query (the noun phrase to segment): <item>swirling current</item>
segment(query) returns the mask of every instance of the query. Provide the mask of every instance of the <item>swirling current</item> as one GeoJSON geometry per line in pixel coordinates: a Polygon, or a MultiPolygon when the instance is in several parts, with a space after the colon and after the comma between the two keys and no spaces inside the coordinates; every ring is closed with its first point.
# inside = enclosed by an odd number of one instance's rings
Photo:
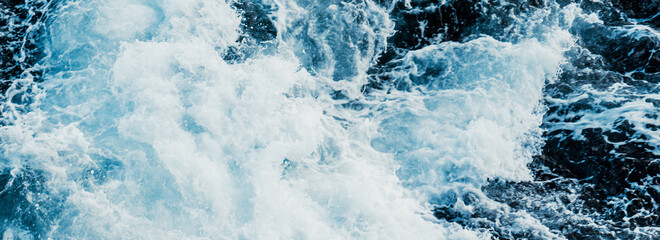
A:
{"type": "Polygon", "coordinates": [[[405,239],[660,239],[660,0],[99,0],[0,0],[0,235],[4,239],[405,239]]]}

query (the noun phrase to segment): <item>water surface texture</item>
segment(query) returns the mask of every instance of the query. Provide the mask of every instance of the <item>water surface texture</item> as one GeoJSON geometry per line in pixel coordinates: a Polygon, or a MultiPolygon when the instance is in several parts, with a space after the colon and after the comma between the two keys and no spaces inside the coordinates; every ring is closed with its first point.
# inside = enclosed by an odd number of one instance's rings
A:
{"type": "Polygon", "coordinates": [[[660,2],[654,0],[106,0],[0,0],[0,235],[4,239],[449,239],[660,239],[660,2]]]}

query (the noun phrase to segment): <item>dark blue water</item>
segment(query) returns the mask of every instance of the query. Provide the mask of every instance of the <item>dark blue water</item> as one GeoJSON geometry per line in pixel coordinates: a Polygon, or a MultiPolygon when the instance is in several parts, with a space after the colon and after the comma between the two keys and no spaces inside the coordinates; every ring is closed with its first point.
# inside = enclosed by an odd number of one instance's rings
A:
{"type": "Polygon", "coordinates": [[[21,0],[0,2],[0,224],[2,239],[660,239],[660,2],[652,0],[624,1],[557,0],[337,1],[291,0],[220,1],[214,0],[21,0]]]}

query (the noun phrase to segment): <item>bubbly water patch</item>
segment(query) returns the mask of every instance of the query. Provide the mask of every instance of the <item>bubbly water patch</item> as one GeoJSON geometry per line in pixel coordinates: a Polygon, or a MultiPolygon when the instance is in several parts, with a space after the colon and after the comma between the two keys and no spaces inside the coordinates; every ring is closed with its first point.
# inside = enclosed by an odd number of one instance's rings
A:
{"type": "Polygon", "coordinates": [[[97,7],[99,16],[97,17],[93,28],[96,32],[109,38],[114,38],[124,40],[128,40],[132,39],[139,34],[144,34],[147,29],[158,21],[157,14],[153,8],[141,4],[140,1],[112,1],[97,7]]]}
{"type": "Polygon", "coordinates": [[[330,77],[336,81],[345,80],[355,83],[343,86],[349,88],[352,94],[357,94],[360,84],[354,84],[358,82],[364,83],[366,71],[386,47],[386,39],[392,32],[392,24],[388,16],[386,8],[382,8],[372,1],[324,1],[290,0],[277,3],[280,9],[276,15],[276,24],[281,31],[283,38],[288,45],[292,45],[294,53],[311,74],[330,77]]]}
{"type": "MultiPolygon", "coordinates": [[[[534,113],[538,109],[541,90],[546,79],[553,77],[561,61],[562,39],[552,48],[533,40],[517,44],[502,43],[490,38],[482,38],[464,44],[448,43],[409,52],[391,74],[396,86],[409,86],[410,91],[391,93],[383,97],[392,98],[383,112],[384,119],[379,131],[383,136],[375,139],[372,145],[378,150],[398,154],[404,171],[413,171],[400,177],[404,179],[421,177],[425,187],[438,189],[447,182],[462,181],[481,183],[488,178],[502,177],[512,179],[529,178],[526,165],[532,154],[535,148],[518,144],[525,143],[531,146],[538,144],[540,117],[534,113]],[[452,178],[444,180],[425,177],[429,175],[452,178]],[[407,165],[418,161],[420,165],[412,165],[410,170],[406,169],[407,165]],[[478,168],[461,172],[461,168],[478,168]],[[435,173],[423,173],[426,171],[440,171],[435,173]],[[515,94],[523,90],[525,95],[515,94]]],[[[556,32],[557,35],[570,39],[567,33],[556,32]]]]}

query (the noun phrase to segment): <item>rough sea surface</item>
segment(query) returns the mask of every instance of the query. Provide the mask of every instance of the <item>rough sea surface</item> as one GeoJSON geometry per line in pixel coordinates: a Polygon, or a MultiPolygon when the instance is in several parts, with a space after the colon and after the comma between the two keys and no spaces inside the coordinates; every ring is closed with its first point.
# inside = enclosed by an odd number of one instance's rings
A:
{"type": "Polygon", "coordinates": [[[0,0],[0,236],[4,239],[424,239],[660,239],[660,0],[113,0],[0,0]]]}

